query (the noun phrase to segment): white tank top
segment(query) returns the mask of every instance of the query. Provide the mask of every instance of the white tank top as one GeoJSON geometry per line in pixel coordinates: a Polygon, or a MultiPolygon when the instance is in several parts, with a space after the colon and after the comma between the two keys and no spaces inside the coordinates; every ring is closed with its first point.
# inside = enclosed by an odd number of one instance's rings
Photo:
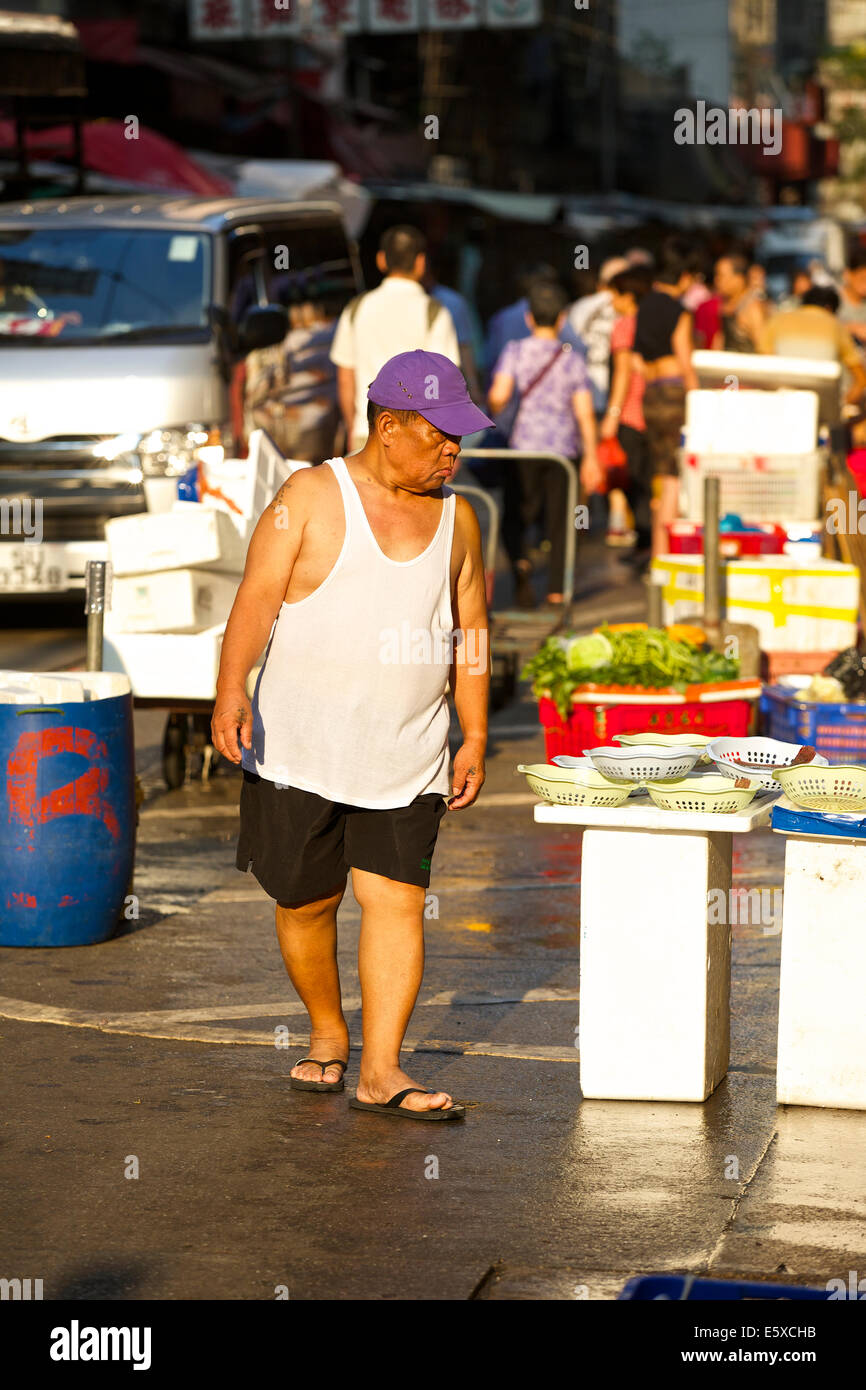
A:
{"type": "Polygon", "coordinates": [[[343,458],[327,460],[340,486],[345,514],[345,536],[337,562],[319,587],[302,601],[281,605],[254,694],[252,750],[243,750],[243,767],[274,783],[307,790],[335,802],[377,809],[406,806],[420,793],[450,794],[448,743],[450,716],[446,695],[452,658],[451,556],[456,495],[446,487],[437,532],[424,552],[408,562],[390,560],[380,549],[343,458]]]}

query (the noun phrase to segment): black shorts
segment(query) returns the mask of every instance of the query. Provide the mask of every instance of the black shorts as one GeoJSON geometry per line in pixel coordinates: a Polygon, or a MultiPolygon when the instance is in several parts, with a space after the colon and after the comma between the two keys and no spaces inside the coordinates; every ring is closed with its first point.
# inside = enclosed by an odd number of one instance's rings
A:
{"type": "Polygon", "coordinates": [[[409,806],[376,810],[335,803],[310,792],[273,783],[244,769],[240,801],[240,830],[236,861],[239,870],[252,872],[267,894],[279,902],[290,905],[328,896],[342,886],[351,867],[399,881],[427,888],[440,819],[446,810],[446,799],[439,793],[420,794],[409,806]]]}

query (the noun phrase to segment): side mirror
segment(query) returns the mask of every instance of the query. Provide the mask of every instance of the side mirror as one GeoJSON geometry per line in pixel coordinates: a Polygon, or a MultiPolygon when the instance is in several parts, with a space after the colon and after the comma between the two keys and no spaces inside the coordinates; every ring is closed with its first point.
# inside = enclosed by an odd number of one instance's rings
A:
{"type": "Polygon", "coordinates": [[[241,353],[245,355],[255,350],[272,346],[282,341],[288,332],[289,320],[287,309],[279,304],[270,304],[262,306],[254,306],[247,311],[240,325],[238,337],[241,353]]]}

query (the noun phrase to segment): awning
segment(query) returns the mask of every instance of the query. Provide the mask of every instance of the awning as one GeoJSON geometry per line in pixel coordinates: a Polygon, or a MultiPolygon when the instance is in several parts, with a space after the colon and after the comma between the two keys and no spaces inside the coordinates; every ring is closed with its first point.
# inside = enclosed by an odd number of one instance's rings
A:
{"type": "MultiPolygon", "coordinates": [[[[127,124],[116,121],[86,122],[82,127],[83,163],[85,168],[121,180],[125,179],[142,188],[188,192],[209,196],[231,195],[234,191],[233,183],[207,171],[176,144],[146,127],[139,127],[136,138],[127,138],[127,124]]],[[[28,129],[26,136],[27,153],[34,155],[74,158],[73,127],[66,125],[40,130],[28,129]]],[[[15,148],[15,130],[12,121],[0,122],[0,150],[15,148]]]]}

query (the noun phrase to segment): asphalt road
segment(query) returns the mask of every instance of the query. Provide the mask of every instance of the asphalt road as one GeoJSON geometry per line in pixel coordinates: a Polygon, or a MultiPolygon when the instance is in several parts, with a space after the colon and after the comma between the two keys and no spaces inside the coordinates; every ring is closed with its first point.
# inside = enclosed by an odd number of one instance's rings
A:
{"type": "MultiPolygon", "coordinates": [[[[407,1037],[406,1066],[422,1084],[446,1087],[468,1107],[466,1123],[434,1129],[349,1111],[345,1096],[295,1093],[287,1085],[288,1068],[306,1045],[302,1013],[283,972],[273,933],[271,903],[233,864],[238,773],[223,766],[211,781],[167,793],[159,776],[160,715],[138,716],[137,754],[145,782],[135,881],[141,916],[104,945],[64,950],[1,949],[0,1031],[5,1089],[0,1156],[3,1227],[0,1275],[43,1278],[46,1299],[272,1299],[285,1289],[292,1299],[610,1299],[635,1273],[678,1271],[819,1285],[863,1265],[866,1117],[854,1112],[776,1108],[774,1086],[779,938],[750,925],[734,928],[731,1067],[706,1104],[581,1101],[577,1061],[580,835],[567,827],[537,826],[517,763],[544,758],[534,707],[524,696],[494,718],[489,783],[478,807],[446,817],[433,867],[425,983],[407,1037]]],[[[37,631],[7,630],[0,639],[2,665],[73,665],[83,632],[49,618],[37,631]]],[[[359,912],[348,894],[340,918],[340,965],[353,1044],[347,1094],[357,1079],[360,1020],[356,959],[359,912]]],[[[734,880],[743,888],[781,883],[780,838],[759,832],[735,839],[734,880]]],[[[634,591],[602,595],[596,577],[584,599],[581,624],[593,621],[592,604],[616,616],[635,603],[634,591]]]]}

